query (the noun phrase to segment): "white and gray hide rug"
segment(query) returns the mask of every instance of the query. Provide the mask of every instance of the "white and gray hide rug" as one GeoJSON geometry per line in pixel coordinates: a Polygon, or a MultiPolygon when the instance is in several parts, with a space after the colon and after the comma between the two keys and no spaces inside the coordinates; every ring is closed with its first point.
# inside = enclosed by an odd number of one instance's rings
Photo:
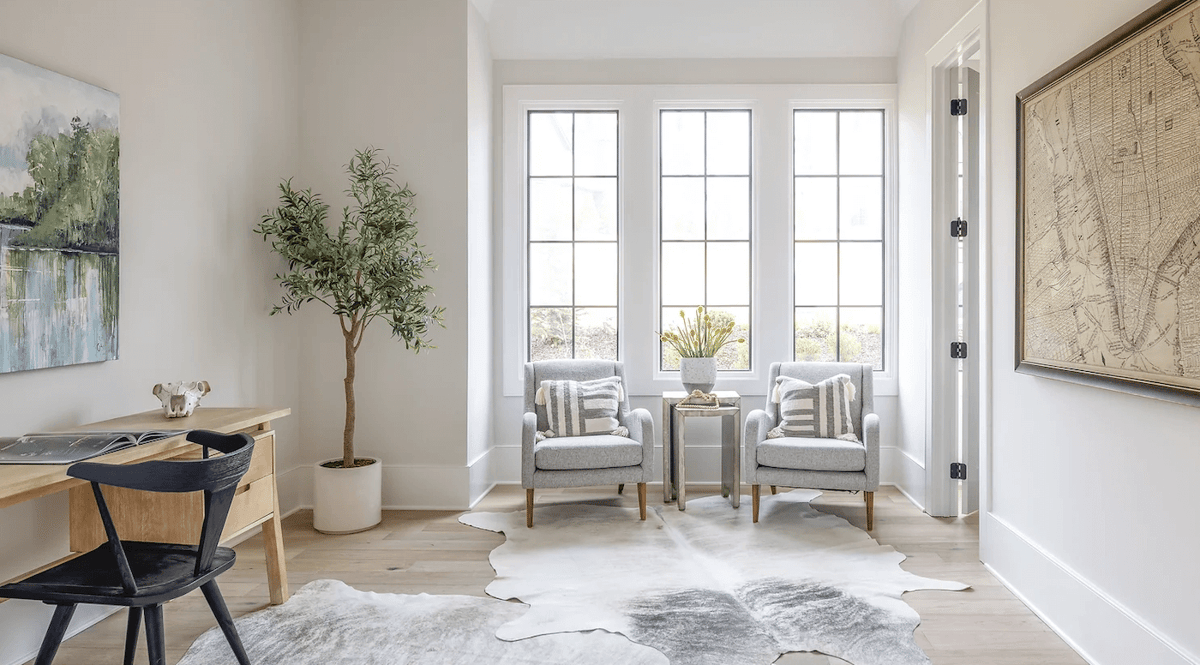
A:
{"type": "MultiPolygon", "coordinates": [[[[236,625],[251,662],[257,665],[559,665],[566,663],[586,665],[666,665],[667,659],[657,651],[603,631],[558,634],[513,642],[498,640],[494,634],[502,624],[519,618],[529,609],[524,605],[486,598],[457,595],[411,595],[363,592],[334,580],[317,580],[304,585],[286,603],[237,618],[236,625]]],[[[226,665],[237,662],[221,631],[215,628],[198,637],[178,665],[226,665]]]]}
{"type": "Polygon", "coordinates": [[[735,511],[720,495],[690,500],[684,513],[672,505],[655,508],[642,523],[636,510],[608,505],[569,504],[536,508],[534,529],[526,528],[524,510],[511,513],[469,513],[459,518],[463,524],[506,534],[506,541],[489,555],[498,577],[485,590],[498,599],[518,599],[531,609],[501,626],[495,635],[506,641],[564,632],[602,630],[619,634],[664,653],[673,664],[764,665],[791,651],[818,651],[860,665],[905,665],[931,662],[913,639],[920,616],[900,598],[905,591],[924,589],[963,590],[967,585],[915,576],[899,568],[905,556],[837,516],[820,512],[809,505],[821,492],[798,490],[761,499],[760,523],[753,525],[748,504],[735,511]]]}

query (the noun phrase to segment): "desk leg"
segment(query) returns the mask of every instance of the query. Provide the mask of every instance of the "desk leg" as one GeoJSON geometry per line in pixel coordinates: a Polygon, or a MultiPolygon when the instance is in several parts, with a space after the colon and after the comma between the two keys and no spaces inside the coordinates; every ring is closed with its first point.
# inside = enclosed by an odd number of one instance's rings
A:
{"type": "Polygon", "coordinates": [[[262,526],[262,530],[271,604],[276,605],[284,603],[290,595],[288,585],[277,491],[274,497],[274,511],[272,515],[262,526]]]}
{"type": "Polygon", "coordinates": [[[673,419],[673,439],[676,444],[674,452],[676,493],[677,497],[677,506],[680,511],[684,511],[686,507],[685,445],[686,419],[676,410],[673,419]]]}

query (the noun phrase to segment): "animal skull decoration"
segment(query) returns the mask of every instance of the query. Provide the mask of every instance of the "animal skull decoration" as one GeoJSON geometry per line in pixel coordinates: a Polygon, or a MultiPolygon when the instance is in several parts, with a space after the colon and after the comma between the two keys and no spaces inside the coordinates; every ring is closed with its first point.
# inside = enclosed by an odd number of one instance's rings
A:
{"type": "Polygon", "coordinates": [[[156,384],[151,392],[161,400],[166,418],[186,417],[191,415],[203,396],[210,392],[210,384],[206,381],[195,381],[191,382],[173,382],[165,384],[156,384]]]}

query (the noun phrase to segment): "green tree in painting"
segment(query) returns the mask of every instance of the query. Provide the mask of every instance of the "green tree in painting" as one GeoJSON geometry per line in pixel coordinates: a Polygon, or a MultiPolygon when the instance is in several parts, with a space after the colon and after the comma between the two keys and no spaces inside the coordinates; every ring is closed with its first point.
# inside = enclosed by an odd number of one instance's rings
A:
{"type": "Polygon", "coordinates": [[[31,141],[26,158],[29,174],[35,183],[23,192],[0,198],[0,221],[32,227],[12,240],[14,245],[30,248],[69,249],[114,254],[118,249],[119,159],[119,136],[115,129],[92,129],[77,117],[72,120],[70,133],[37,136],[31,141]]]}

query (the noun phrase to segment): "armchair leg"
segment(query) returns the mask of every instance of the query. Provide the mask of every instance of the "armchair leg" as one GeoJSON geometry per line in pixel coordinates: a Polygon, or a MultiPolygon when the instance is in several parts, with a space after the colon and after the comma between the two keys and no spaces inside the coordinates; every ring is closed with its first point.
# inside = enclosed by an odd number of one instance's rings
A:
{"type": "Polygon", "coordinates": [[[866,505],[867,529],[869,531],[873,529],[873,500],[874,492],[864,492],[866,505]]]}
{"type": "Polygon", "coordinates": [[[624,484],[625,483],[622,483],[618,485],[618,495],[623,494],[624,484]]]}
{"type": "Polygon", "coordinates": [[[771,485],[771,491],[772,495],[773,495],[777,494],[778,490],[776,485],[771,485]]]}
{"type": "Polygon", "coordinates": [[[530,488],[526,490],[526,501],[527,523],[527,528],[532,528],[533,524],[534,488],[530,488]]]}
{"type": "Polygon", "coordinates": [[[640,519],[645,522],[646,519],[647,497],[647,484],[644,482],[637,483],[640,514],[640,519]]]}
{"type": "Polygon", "coordinates": [[[760,489],[760,485],[756,484],[752,486],[752,519],[753,523],[757,523],[759,519],[760,489]]]}

